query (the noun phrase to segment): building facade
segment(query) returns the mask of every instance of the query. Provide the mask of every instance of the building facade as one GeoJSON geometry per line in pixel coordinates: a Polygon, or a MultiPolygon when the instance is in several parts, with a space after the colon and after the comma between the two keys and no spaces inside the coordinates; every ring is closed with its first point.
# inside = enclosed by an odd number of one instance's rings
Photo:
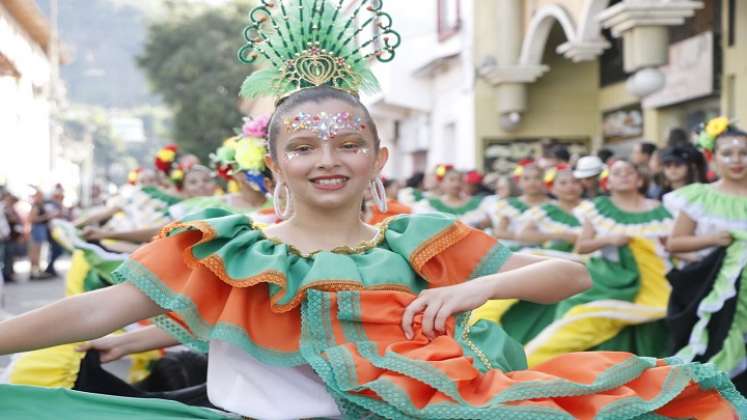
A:
{"type": "Polygon", "coordinates": [[[390,161],[385,170],[387,175],[400,178],[418,171],[425,171],[439,163],[451,163],[463,169],[474,167],[476,148],[475,104],[474,39],[472,19],[467,17],[474,15],[472,1],[422,1],[415,8],[412,2],[387,2],[387,12],[393,16],[396,28],[402,36],[403,43],[397,51],[397,58],[389,64],[374,63],[374,72],[379,80],[382,88],[378,94],[363,98],[377,123],[383,143],[391,149],[390,161]]]}
{"type": "Polygon", "coordinates": [[[438,163],[451,163],[462,169],[499,170],[508,165],[501,165],[531,153],[540,153],[544,145],[567,142],[578,153],[604,146],[625,154],[636,141],[645,140],[664,144],[671,128],[695,129],[703,120],[723,113],[739,121],[747,121],[747,97],[739,92],[747,92],[747,5],[735,0],[436,0],[422,3],[416,12],[402,2],[387,3],[404,40],[396,61],[374,68],[383,88],[379,95],[366,99],[382,129],[382,139],[395,151],[389,174],[402,178],[417,170],[428,170],[438,163]]]}
{"type": "Polygon", "coordinates": [[[0,146],[4,152],[0,156],[0,175],[11,187],[22,188],[28,185],[39,185],[51,179],[53,152],[50,142],[50,103],[48,94],[51,70],[47,52],[49,47],[50,33],[49,25],[34,1],[18,0],[0,0],[0,146]]]}

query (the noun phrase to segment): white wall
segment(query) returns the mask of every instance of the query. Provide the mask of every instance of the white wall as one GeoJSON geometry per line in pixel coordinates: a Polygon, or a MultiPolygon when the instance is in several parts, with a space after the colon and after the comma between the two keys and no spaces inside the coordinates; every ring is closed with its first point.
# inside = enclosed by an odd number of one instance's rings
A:
{"type": "MultiPolygon", "coordinates": [[[[472,52],[472,0],[462,1],[462,14],[463,24],[461,32],[444,42],[438,41],[436,2],[431,1],[419,2],[417,6],[410,2],[387,2],[387,11],[393,16],[395,29],[401,33],[403,42],[394,61],[389,63],[376,63],[373,68],[382,88],[382,93],[364,98],[379,126],[392,126],[396,119],[400,122],[399,141],[395,150],[397,154],[385,172],[390,176],[405,178],[414,171],[411,152],[427,149],[429,169],[439,163],[451,163],[462,169],[473,169],[476,165],[475,156],[474,75],[472,52]],[[447,128],[452,123],[455,135],[448,135],[447,128]]],[[[383,143],[388,141],[382,132],[383,143]]]]}
{"type": "Polygon", "coordinates": [[[20,80],[10,77],[0,77],[0,176],[6,178],[11,188],[20,189],[29,184],[44,185],[55,182],[50,171],[49,106],[46,96],[49,80],[50,66],[44,52],[23,30],[0,5],[0,50],[14,65],[21,74],[20,80]]]}

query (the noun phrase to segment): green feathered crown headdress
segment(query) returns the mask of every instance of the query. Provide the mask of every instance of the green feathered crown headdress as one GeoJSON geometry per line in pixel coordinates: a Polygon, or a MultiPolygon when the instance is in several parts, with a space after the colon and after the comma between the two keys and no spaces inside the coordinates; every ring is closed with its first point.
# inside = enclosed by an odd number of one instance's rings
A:
{"type": "Polygon", "coordinates": [[[401,41],[400,35],[392,29],[392,19],[390,15],[382,11],[383,0],[354,0],[347,11],[343,10],[343,0],[335,6],[328,0],[263,0],[249,14],[251,24],[244,29],[244,36],[247,42],[238,52],[239,61],[249,64],[253,63],[261,56],[272,65],[268,68],[254,72],[244,82],[241,89],[241,96],[250,99],[265,96],[283,97],[295,91],[305,88],[326,85],[358,95],[359,91],[370,93],[378,90],[378,82],[369,68],[369,60],[375,59],[381,62],[391,61],[401,41]]]}

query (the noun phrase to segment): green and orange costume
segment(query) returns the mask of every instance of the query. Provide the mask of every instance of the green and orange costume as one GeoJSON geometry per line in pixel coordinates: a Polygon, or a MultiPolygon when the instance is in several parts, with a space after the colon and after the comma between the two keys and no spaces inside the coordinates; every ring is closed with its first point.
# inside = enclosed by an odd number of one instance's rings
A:
{"type": "MultiPolygon", "coordinates": [[[[499,326],[485,319],[468,326],[466,313],[448,320],[447,334],[430,341],[421,333],[419,316],[415,321],[415,338],[407,341],[399,324],[405,308],[423,289],[457,284],[499,271],[511,253],[494,239],[451,218],[438,215],[401,215],[380,226],[379,236],[359,247],[303,254],[291,246],[268,237],[244,215],[211,209],[164,229],[161,238],[141,248],[114,273],[118,280],[131,282],[163,308],[179,314],[155,320],[182,340],[199,348],[214,340],[232,343],[263,364],[279,366],[311,366],[335,400],[344,418],[465,418],[538,419],[595,418],[609,419],[687,417],[722,419],[747,415],[747,403],[734,389],[727,376],[710,365],[684,364],[675,359],[656,360],[618,352],[576,353],[561,356],[529,369],[520,345],[507,336],[499,326]]],[[[123,406],[159,404],[159,400],[134,400],[92,396],[71,391],[53,393],[37,389],[0,387],[0,406],[14,418],[33,397],[55,396],[61,410],[40,418],[83,418],[88,411],[102,415],[123,406]]]]}

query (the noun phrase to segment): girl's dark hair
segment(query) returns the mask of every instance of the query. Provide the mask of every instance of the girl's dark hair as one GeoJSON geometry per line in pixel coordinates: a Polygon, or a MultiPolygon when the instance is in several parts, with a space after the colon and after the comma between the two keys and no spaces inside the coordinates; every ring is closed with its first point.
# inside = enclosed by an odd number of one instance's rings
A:
{"type": "Polygon", "coordinates": [[[717,138],[714,144],[714,151],[718,149],[718,140],[724,138],[730,138],[736,137],[747,138],[747,132],[739,128],[734,125],[729,125],[726,131],[725,131],[720,135],[717,138]]]}
{"type": "Polygon", "coordinates": [[[424,172],[420,171],[419,171],[415,173],[412,176],[406,180],[406,187],[411,188],[415,188],[419,189],[423,187],[423,184],[425,176],[424,172]]]}
{"type": "Polygon", "coordinates": [[[276,140],[281,130],[283,120],[287,114],[301,105],[307,103],[319,103],[326,100],[338,100],[355,107],[359,109],[366,124],[370,130],[375,140],[375,148],[379,147],[380,142],[376,126],[367,108],[362,104],[358,98],[344,91],[327,86],[317,86],[319,87],[308,88],[298,91],[283,99],[277,104],[276,108],[271,117],[268,127],[268,134],[269,150],[272,157],[276,158],[277,154],[276,145],[276,140]]]}
{"type": "MultiPolygon", "coordinates": [[[[707,183],[707,165],[704,155],[693,145],[688,143],[669,147],[662,150],[661,156],[663,164],[673,161],[683,162],[687,167],[686,183],[689,185],[696,182],[703,183],[707,183]]],[[[662,196],[667,193],[672,191],[672,186],[664,176],[661,184],[662,188],[662,196]]]]}
{"type": "Polygon", "coordinates": [[[602,160],[602,162],[606,164],[608,160],[614,156],[614,152],[610,149],[606,148],[602,148],[597,152],[597,156],[602,160]]]}
{"type": "Polygon", "coordinates": [[[685,130],[681,128],[672,128],[668,134],[667,141],[667,146],[671,147],[675,146],[679,146],[687,144],[691,144],[690,137],[689,133],[685,130]]]}

